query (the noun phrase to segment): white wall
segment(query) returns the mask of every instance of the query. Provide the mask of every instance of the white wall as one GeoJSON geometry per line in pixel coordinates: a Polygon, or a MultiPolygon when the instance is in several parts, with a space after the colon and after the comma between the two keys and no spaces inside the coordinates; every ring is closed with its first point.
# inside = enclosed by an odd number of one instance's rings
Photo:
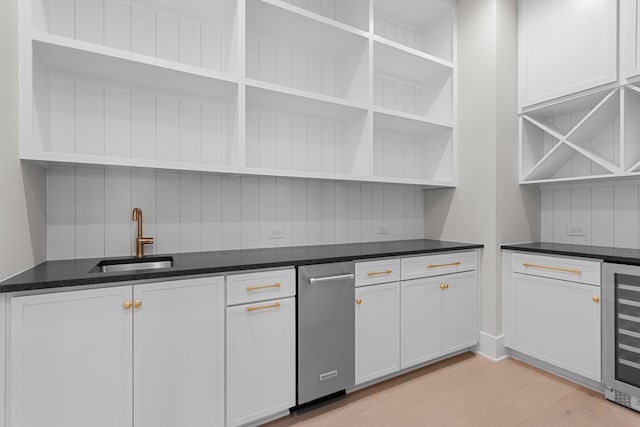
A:
{"type": "Polygon", "coordinates": [[[542,214],[541,229],[542,240],[551,242],[603,246],[611,246],[640,249],[640,181],[619,180],[588,184],[545,186],[541,188],[541,210],[542,214]],[[568,229],[570,225],[583,226],[585,230],[585,236],[569,236],[568,229]]]}
{"type": "Polygon", "coordinates": [[[131,255],[135,253],[134,238],[136,225],[130,220],[133,207],[143,208],[144,235],[156,238],[156,243],[145,248],[146,254],[359,242],[368,241],[423,238],[424,213],[423,190],[414,186],[369,184],[268,177],[224,177],[213,175],[159,171],[70,167],[50,168],[47,175],[47,252],[49,260],[60,259],[131,255]],[[284,239],[269,239],[269,233],[274,226],[284,229],[284,239]],[[380,226],[388,226],[389,234],[379,234],[380,226]]]}
{"type": "Polygon", "coordinates": [[[19,159],[18,121],[18,0],[2,0],[0,4],[0,56],[1,60],[0,71],[0,199],[2,203],[0,207],[0,270],[0,281],[35,265],[44,260],[46,231],[45,226],[45,175],[43,171],[30,165],[22,165],[19,159]]]}
{"type": "Polygon", "coordinates": [[[492,336],[500,335],[502,331],[500,244],[512,241],[537,240],[539,231],[539,196],[535,191],[518,185],[517,172],[517,59],[516,55],[517,25],[516,0],[459,0],[458,5],[458,88],[458,187],[452,190],[425,191],[425,235],[430,238],[470,241],[484,243],[481,283],[481,331],[492,336]]]}

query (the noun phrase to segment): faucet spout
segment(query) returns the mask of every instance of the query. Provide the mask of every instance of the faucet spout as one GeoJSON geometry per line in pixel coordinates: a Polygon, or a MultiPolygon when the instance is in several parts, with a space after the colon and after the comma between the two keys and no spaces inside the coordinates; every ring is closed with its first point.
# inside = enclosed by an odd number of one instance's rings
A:
{"type": "Polygon", "coordinates": [[[154,237],[143,237],[143,219],[142,210],[137,207],[133,209],[132,216],[132,221],[137,221],[137,227],[136,250],[136,257],[140,258],[144,257],[144,245],[154,243],[154,237]]]}

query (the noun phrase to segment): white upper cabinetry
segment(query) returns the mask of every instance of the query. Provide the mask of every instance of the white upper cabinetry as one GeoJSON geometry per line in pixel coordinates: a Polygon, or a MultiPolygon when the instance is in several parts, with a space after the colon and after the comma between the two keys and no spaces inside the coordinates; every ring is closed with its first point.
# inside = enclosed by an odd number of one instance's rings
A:
{"type": "Polygon", "coordinates": [[[602,85],[615,82],[617,78],[617,27],[617,1],[607,0],[520,0],[520,16],[519,20],[520,42],[520,107],[525,107],[602,85]]]}
{"type": "Polygon", "coordinates": [[[454,1],[328,0],[127,0],[21,0],[20,88],[21,158],[47,165],[57,163],[187,171],[413,184],[425,187],[456,185],[455,107],[456,10],[454,1]]]}
{"type": "Polygon", "coordinates": [[[638,24],[638,0],[611,1],[607,0],[520,0],[519,78],[520,82],[520,183],[539,183],[614,178],[640,174],[640,123],[635,119],[640,113],[640,80],[638,24]],[[619,59],[617,43],[620,39],[619,59]]]}

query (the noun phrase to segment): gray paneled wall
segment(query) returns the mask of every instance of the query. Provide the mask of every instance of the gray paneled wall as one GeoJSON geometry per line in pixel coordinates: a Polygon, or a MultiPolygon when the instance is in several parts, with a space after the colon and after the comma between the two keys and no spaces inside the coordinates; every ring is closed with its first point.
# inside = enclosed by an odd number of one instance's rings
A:
{"type": "Polygon", "coordinates": [[[611,246],[631,248],[640,248],[640,181],[616,181],[586,185],[543,187],[541,191],[541,235],[543,241],[601,246],[611,246]],[[585,226],[585,236],[569,236],[569,225],[585,226]]]}
{"type": "Polygon", "coordinates": [[[147,254],[301,245],[423,238],[424,206],[423,190],[414,186],[351,183],[272,177],[228,177],[202,174],[110,168],[54,167],[47,171],[47,254],[49,260],[77,258],[132,255],[134,251],[135,224],[130,220],[133,207],[140,207],[143,211],[145,237],[155,237],[157,243],[146,247],[147,254]],[[269,235],[274,227],[284,228],[284,239],[270,239],[269,235]],[[389,227],[389,234],[378,234],[385,225],[389,227]]]}

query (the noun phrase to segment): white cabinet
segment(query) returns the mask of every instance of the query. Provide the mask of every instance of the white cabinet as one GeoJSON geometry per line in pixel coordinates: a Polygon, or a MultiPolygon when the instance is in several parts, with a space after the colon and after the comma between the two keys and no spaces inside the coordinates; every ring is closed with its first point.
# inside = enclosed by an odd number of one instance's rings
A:
{"type": "Polygon", "coordinates": [[[142,301],[142,307],[133,309],[134,335],[134,427],[186,426],[201,427],[224,426],[224,290],[221,278],[187,280],[183,282],[153,283],[133,286],[133,301],[142,301]]]}
{"type": "Polygon", "coordinates": [[[224,290],[221,278],[205,278],[144,285],[126,286],[13,297],[10,301],[11,313],[10,352],[10,425],[16,427],[43,426],[62,427],[87,426],[182,426],[205,427],[223,425],[224,343],[224,290]]]}
{"type": "Polygon", "coordinates": [[[402,282],[401,325],[401,365],[403,369],[477,344],[478,340],[478,305],[477,274],[474,270],[469,272],[426,278],[408,280],[402,282]]]}
{"type": "Polygon", "coordinates": [[[640,2],[637,0],[624,0],[620,2],[620,48],[622,73],[625,78],[632,79],[640,75],[640,33],[637,28],[640,23],[640,2]]]}
{"type": "Polygon", "coordinates": [[[520,0],[519,32],[520,104],[524,107],[539,103],[617,81],[617,2],[609,0],[594,0],[586,2],[582,0],[520,0]]]}
{"type": "Polygon", "coordinates": [[[588,263],[599,269],[599,263],[595,261],[575,259],[574,266],[570,265],[572,258],[557,258],[565,267],[558,267],[551,262],[545,263],[539,260],[550,258],[527,254],[512,253],[507,252],[504,259],[523,257],[533,259],[539,267],[536,275],[514,272],[511,264],[506,264],[505,309],[506,314],[505,345],[513,350],[598,382],[601,380],[601,295],[600,282],[589,284],[572,281],[553,278],[554,273],[571,274],[577,277],[588,263]]]}
{"type": "Polygon", "coordinates": [[[11,298],[10,365],[10,425],[16,427],[33,427],[46,425],[51,427],[116,426],[132,426],[133,414],[132,383],[133,364],[132,353],[132,310],[123,310],[122,302],[132,299],[131,286],[102,289],[65,292],[11,298]]]}
{"type": "Polygon", "coordinates": [[[356,287],[355,328],[355,384],[360,384],[394,373],[400,369],[400,282],[387,283],[360,287],[356,287]]]}
{"type": "Polygon", "coordinates": [[[21,158],[38,162],[187,171],[415,184],[427,186],[455,186],[455,137],[456,1],[449,0],[435,2],[375,0],[330,1],[264,0],[237,0],[172,2],[140,0],[71,1],[67,0],[25,0],[21,2],[21,88],[21,158]]]}
{"type": "MultiPolygon", "coordinates": [[[[227,399],[227,426],[232,426],[248,424],[283,412],[294,406],[296,401],[296,312],[295,287],[285,288],[286,294],[278,299],[228,307],[226,311],[227,327],[226,349],[227,359],[226,395],[227,399]]],[[[278,270],[245,274],[255,283],[269,282],[275,276],[287,276],[294,270],[278,270]]]]}

